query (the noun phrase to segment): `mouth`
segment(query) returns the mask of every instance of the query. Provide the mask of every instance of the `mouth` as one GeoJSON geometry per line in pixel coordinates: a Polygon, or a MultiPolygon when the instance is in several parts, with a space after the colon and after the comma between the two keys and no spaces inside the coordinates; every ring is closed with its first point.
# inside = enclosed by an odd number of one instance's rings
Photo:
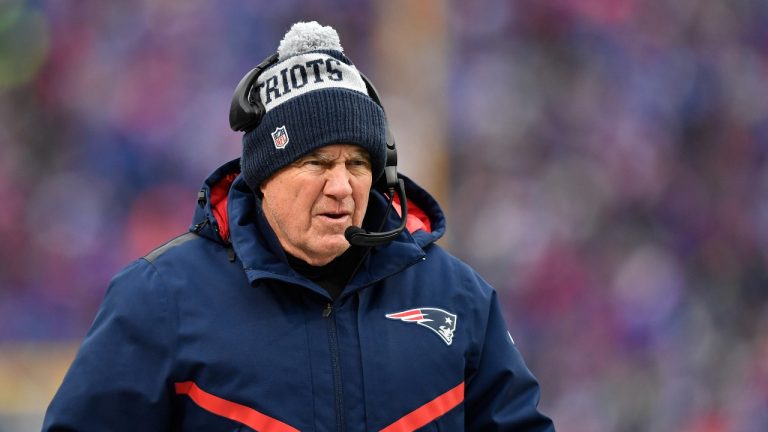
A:
{"type": "Polygon", "coordinates": [[[323,217],[321,218],[332,221],[346,221],[346,220],[350,215],[349,213],[343,212],[327,212],[325,213],[321,213],[317,216],[323,217]]]}

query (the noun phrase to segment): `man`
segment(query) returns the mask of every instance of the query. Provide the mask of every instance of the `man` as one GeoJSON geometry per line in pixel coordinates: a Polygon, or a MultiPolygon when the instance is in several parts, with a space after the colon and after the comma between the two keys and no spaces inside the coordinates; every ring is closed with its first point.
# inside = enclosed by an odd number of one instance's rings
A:
{"type": "Polygon", "coordinates": [[[312,23],[295,24],[280,44],[278,53],[246,76],[235,93],[230,121],[235,129],[245,130],[242,158],[222,166],[205,181],[191,230],[128,266],[114,278],[90,332],[48,410],[43,430],[154,431],[174,430],[349,431],[471,430],[550,431],[553,423],[537,411],[539,391],[505,327],[495,292],[473,270],[434,244],[446,227],[441,209],[431,196],[405,177],[395,178],[393,143],[388,141],[386,120],[377,95],[342,52],[335,30],[312,23]]]}

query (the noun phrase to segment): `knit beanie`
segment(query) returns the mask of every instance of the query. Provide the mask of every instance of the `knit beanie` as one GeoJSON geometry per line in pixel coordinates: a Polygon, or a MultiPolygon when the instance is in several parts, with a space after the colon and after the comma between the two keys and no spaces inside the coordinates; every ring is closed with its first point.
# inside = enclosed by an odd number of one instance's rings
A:
{"type": "Polygon", "coordinates": [[[329,26],[324,27],[315,22],[300,22],[293,25],[285,35],[278,48],[278,62],[260,74],[253,87],[265,108],[265,113],[257,127],[244,135],[241,168],[245,181],[253,191],[258,191],[262,182],[279,170],[317,148],[331,144],[355,144],[367,150],[371,158],[373,179],[377,179],[383,171],[386,151],[386,121],[384,111],[369,95],[364,81],[352,62],[344,55],[337,32],[329,26]]]}

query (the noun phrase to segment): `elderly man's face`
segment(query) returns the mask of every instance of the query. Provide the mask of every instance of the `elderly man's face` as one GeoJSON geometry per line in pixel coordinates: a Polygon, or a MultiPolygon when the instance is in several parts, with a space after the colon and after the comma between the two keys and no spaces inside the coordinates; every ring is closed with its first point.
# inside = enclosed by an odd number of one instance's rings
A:
{"type": "Polygon", "coordinates": [[[359,146],[347,144],[332,144],[320,148],[282,169],[261,184],[263,207],[266,217],[286,252],[315,266],[324,265],[343,253],[350,246],[344,236],[345,229],[351,225],[361,226],[366,211],[372,180],[371,164],[368,152],[359,146]]]}

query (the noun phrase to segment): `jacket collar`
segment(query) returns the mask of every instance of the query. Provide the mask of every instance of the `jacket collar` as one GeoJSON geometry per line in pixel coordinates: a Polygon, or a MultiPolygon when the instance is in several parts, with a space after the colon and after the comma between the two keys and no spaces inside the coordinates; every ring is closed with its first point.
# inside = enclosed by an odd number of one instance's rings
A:
{"type": "MultiPolygon", "coordinates": [[[[246,274],[252,285],[260,280],[270,279],[302,286],[327,297],[327,292],[298,273],[288,264],[288,260],[274,232],[264,216],[259,200],[250,190],[242,177],[237,177],[230,190],[228,207],[231,242],[237,255],[241,261],[246,274]]],[[[342,297],[362,287],[376,282],[386,277],[401,271],[421,260],[426,255],[408,233],[403,233],[400,238],[385,246],[373,249],[343,292],[342,297]]]]}
{"type": "MultiPolygon", "coordinates": [[[[207,238],[232,247],[239,258],[246,274],[252,285],[258,281],[270,279],[303,286],[327,297],[327,292],[292,269],[274,232],[264,216],[259,199],[253,193],[239,174],[239,158],[222,166],[209,176],[200,192],[194,222],[190,229],[207,238]]],[[[408,227],[420,227],[414,232],[404,231],[398,238],[386,245],[373,248],[347,286],[342,297],[360,288],[374,283],[399,272],[423,259],[425,255],[423,248],[440,238],[445,231],[445,222],[443,213],[436,201],[407,177],[401,176],[405,181],[410,216],[415,220],[408,227]]],[[[378,192],[372,190],[363,227],[370,230],[377,230],[385,214],[387,199],[378,192]]],[[[394,229],[401,222],[397,211],[389,211],[382,230],[394,229]]]]}

